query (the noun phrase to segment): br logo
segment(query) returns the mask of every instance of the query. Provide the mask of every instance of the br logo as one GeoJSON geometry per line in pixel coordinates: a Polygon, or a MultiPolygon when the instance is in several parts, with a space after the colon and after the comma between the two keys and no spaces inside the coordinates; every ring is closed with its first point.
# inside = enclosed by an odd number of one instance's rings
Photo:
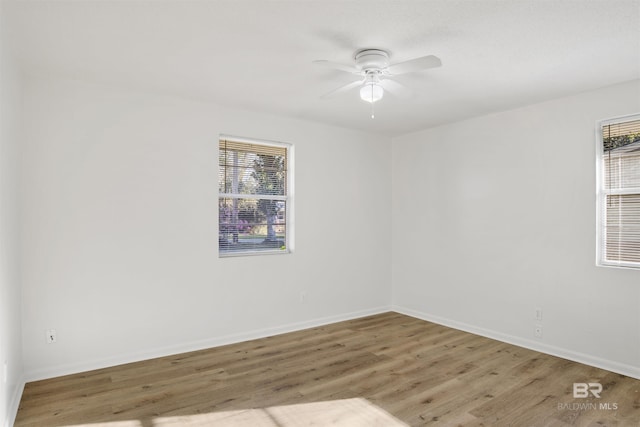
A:
{"type": "Polygon", "coordinates": [[[600,394],[603,388],[600,383],[573,383],[573,398],[587,398],[590,394],[597,398],[600,398],[600,394]]]}

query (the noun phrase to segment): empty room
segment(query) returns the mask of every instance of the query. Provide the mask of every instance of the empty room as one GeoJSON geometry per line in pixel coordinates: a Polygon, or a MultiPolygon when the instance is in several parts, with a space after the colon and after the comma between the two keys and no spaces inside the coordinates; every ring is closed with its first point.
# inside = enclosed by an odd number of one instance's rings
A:
{"type": "Polygon", "coordinates": [[[347,426],[640,426],[640,0],[341,0],[0,0],[0,423],[1,427],[347,426]]]}

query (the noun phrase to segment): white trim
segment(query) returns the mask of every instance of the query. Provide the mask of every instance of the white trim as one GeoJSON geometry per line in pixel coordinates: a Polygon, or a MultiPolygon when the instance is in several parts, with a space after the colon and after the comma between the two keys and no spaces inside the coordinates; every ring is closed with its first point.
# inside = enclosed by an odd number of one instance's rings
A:
{"type": "Polygon", "coordinates": [[[289,254],[291,251],[287,249],[274,250],[268,249],[263,250],[253,250],[251,251],[247,250],[241,251],[219,252],[219,258],[245,257],[246,256],[271,255],[276,255],[289,254]]]}
{"type": "Polygon", "coordinates": [[[21,377],[18,382],[13,392],[9,406],[7,409],[6,419],[4,422],[4,427],[11,427],[14,425],[22,396],[24,391],[25,383],[24,377],[21,377]]]}
{"type": "Polygon", "coordinates": [[[267,140],[263,139],[256,139],[252,138],[235,136],[226,134],[220,134],[217,143],[221,140],[231,140],[237,142],[249,144],[259,145],[266,146],[277,146],[287,148],[291,148],[292,144],[284,142],[267,140]]]}
{"type": "Polygon", "coordinates": [[[597,121],[597,123],[600,128],[605,125],[611,124],[615,124],[625,122],[631,121],[635,120],[640,119],[640,113],[634,113],[625,115],[621,116],[613,117],[610,118],[597,121]]]}
{"type": "Polygon", "coordinates": [[[640,379],[640,366],[634,366],[597,357],[563,348],[542,343],[537,341],[526,339],[492,330],[483,328],[416,310],[400,306],[393,305],[392,310],[396,312],[420,319],[463,331],[493,339],[510,344],[551,355],[614,372],[638,379],[640,379]]]}
{"type": "Polygon", "coordinates": [[[292,144],[288,144],[287,153],[287,195],[288,199],[287,203],[287,207],[285,212],[286,216],[285,221],[287,229],[286,230],[286,242],[285,242],[288,252],[293,252],[295,244],[295,186],[294,182],[295,176],[295,146],[292,144]]]}
{"type": "Polygon", "coordinates": [[[635,188],[613,189],[601,189],[602,193],[608,195],[623,195],[636,194],[640,193],[640,188],[635,188]]]}
{"type": "Polygon", "coordinates": [[[596,154],[595,159],[596,181],[596,234],[595,238],[596,248],[596,258],[595,262],[596,266],[602,266],[602,261],[603,257],[601,239],[603,233],[602,226],[602,220],[603,216],[602,211],[602,190],[603,186],[602,169],[603,144],[602,143],[602,122],[597,122],[595,128],[595,142],[596,154]]]}
{"type": "Polygon", "coordinates": [[[640,263],[636,263],[625,261],[612,261],[601,259],[598,265],[596,266],[601,267],[613,267],[626,269],[631,270],[636,270],[640,269],[640,263]]]}
{"type": "Polygon", "coordinates": [[[41,380],[129,363],[205,349],[292,332],[372,315],[389,312],[391,306],[382,306],[380,307],[318,318],[310,320],[291,323],[285,325],[261,329],[189,342],[173,346],[164,347],[102,359],[96,359],[86,362],[74,363],[27,371],[25,375],[27,382],[41,380]]]}
{"type": "Polygon", "coordinates": [[[259,194],[243,194],[223,193],[219,193],[219,198],[238,199],[266,200],[289,201],[287,196],[262,194],[258,195],[259,194]]]}

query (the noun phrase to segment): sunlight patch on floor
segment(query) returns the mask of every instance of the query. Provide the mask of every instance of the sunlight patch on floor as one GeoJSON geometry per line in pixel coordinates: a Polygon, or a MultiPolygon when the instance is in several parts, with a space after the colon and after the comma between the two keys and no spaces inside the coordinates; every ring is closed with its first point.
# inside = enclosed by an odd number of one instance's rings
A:
{"type": "Polygon", "coordinates": [[[128,420],[126,421],[108,422],[100,423],[80,424],[68,425],[63,427],[144,427],[142,423],[138,420],[128,420]]]}
{"type": "Polygon", "coordinates": [[[207,426],[226,427],[309,427],[313,426],[358,427],[404,427],[408,426],[382,409],[363,398],[347,399],[250,409],[216,412],[201,414],[161,417],[156,417],[151,420],[134,420],[68,425],[64,427],[203,427],[207,426]]]}
{"type": "Polygon", "coordinates": [[[403,427],[407,425],[373,404],[362,398],[354,398],[332,401],[318,402],[262,408],[173,417],[161,417],[153,419],[153,427],[196,427],[205,426],[238,427],[292,427],[315,426],[362,427],[403,427]]]}

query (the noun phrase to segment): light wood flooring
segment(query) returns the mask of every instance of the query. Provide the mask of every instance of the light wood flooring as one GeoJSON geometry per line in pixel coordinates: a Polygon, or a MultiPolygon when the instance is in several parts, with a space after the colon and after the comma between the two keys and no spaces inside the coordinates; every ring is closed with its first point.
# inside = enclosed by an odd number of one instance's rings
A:
{"type": "Polygon", "coordinates": [[[195,426],[273,426],[288,427],[312,425],[365,426],[421,425],[467,426],[640,426],[640,380],[390,312],[277,336],[26,384],[16,420],[16,427],[39,426],[54,427],[79,425],[121,427],[195,426]],[[573,398],[573,383],[601,383],[603,388],[600,398],[573,398]]]}

